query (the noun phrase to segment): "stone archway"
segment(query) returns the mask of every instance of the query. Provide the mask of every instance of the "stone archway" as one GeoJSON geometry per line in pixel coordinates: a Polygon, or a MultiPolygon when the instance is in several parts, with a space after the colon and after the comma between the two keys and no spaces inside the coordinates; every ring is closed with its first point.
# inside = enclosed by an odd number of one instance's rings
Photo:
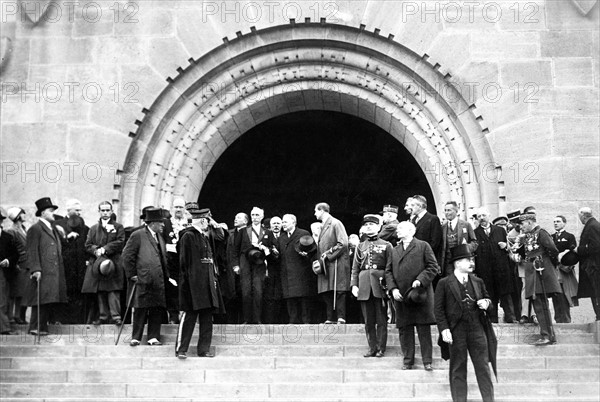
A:
{"type": "Polygon", "coordinates": [[[498,182],[487,179],[486,171],[500,169],[494,163],[481,121],[473,105],[468,104],[447,76],[440,74],[438,65],[430,65],[427,55],[420,56],[393,40],[392,34],[386,38],[375,32],[322,22],[297,24],[292,20],[290,24],[273,27],[243,35],[239,32],[234,40],[224,39],[224,44],[198,59],[190,59],[188,67],[178,69],[179,76],[166,79],[170,83],[149,109],[144,109],[145,117],[140,121],[127,157],[126,171],[121,175],[121,216],[129,223],[143,205],[169,205],[175,195],[196,200],[204,179],[214,163],[230,144],[252,127],[271,118],[300,110],[331,110],[353,115],[376,124],[403,144],[412,154],[427,175],[436,203],[451,199],[460,202],[465,212],[484,204],[495,212],[501,200],[498,182]]]}

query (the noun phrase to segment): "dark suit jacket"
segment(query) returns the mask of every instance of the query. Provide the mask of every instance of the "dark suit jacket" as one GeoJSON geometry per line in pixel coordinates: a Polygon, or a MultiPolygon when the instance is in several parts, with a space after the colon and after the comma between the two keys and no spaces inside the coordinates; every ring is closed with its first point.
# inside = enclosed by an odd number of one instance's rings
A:
{"type": "Polygon", "coordinates": [[[416,231],[414,237],[420,240],[427,242],[431,247],[436,257],[439,256],[442,244],[442,232],[440,220],[436,215],[426,212],[421,219],[418,220],[416,224],[416,231]]]}
{"type": "MultiPolygon", "coordinates": [[[[478,244],[474,231],[470,223],[459,218],[457,224],[457,245],[468,244],[470,252],[473,253],[477,250],[478,244]]],[[[442,226],[442,243],[438,260],[441,271],[445,270],[447,249],[447,233],[449,229],[449,222],[448,222],[442,226]]],[[[445,275],[449,273],[441,272],[445,275]]]]}
{"type": "MultiPolygon", "coordinates": [[[[585,270],[588,275],[595,272],[597,276],[600,269],[600,223],[595,218],[591,218],[586,223],[582,231],[580,238],[580,244],[577,248],[577,253],[580,258],[580,267],[585,270]]],[[[596,293],[600,290],[596,289],[596,293]]]]}
{"type": "MultiPolygon", "coordinates": [[[[240,231],[234,240],[235,244],[233,256],[234,262],[234,266],[240,266],[240,269],[250,268],[249,262],[246,258],[246,253],[253,247],[252,242],[252,227],[250,224],[249,226],[240,230],[240,231]]],[[[261,226],[258,235],[260,243],[261,243],[268,248],[271,249],[275,243],[273,235],[269,230],[265,229],[261,226]]]]}
{"type": "Polygon", "coordinates": [[[158,245],[147,226],[132,233],[122,253],[123,265],[128,279],[136,275],[139,278],[136,286],[136,293],[133,307],[137,308],[160,307],[166,307],[165,288],[167,279],[169,278],[165,244],[163,237],[157,233],[158,245]]]}
{"type": "Polygon", "coordinates": [[[306,297],[316,295],[316,277],[312,270],[311,263],[313,255],[302,256],[295,249],[301,237],[306,235],[310,236],[309,232],[302,229],[296,228],[290,238],[284,231],[278,239],[278,249],[280,253],[281,281],[282,289],[284,298],[306,297]]]}
{"type": "Polygon", "coordinates": [[[11,277],[17,274],[17,264],[19,260],[20,254],[19,252],[20,250],[18,243],[14,236],[3,229],[0,233],[0,262],[6,259],[8,260],[9,266],[0,269],[1,273],[2,273],[7,277],[11,277]]]}
{"type": "Polygon", "coordinates": [[[381,230],[377,236],[381,239],[387,241],[391,243],[394,248],[397,244],[398,240],[397,233],[397,227],[399,223],[397,219],[382,226],[381,230]]]}

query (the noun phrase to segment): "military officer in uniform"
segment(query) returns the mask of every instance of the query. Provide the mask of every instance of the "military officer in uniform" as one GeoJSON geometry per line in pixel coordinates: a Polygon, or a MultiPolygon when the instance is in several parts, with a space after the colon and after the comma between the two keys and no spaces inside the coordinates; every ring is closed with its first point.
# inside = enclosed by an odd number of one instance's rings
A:
{"type": "Polygon", "coordinates": [[[384,277],[386,265],[391,263],[392,247],[390,243],[377,237],[381,227],[378,215],[369,214],[364,216],[362,229],[368,238],[357,246],[353,261],[351,279],[351,292],[360,302],[362,312],[365,322],[365,328],[369,350],[363,357],[384,357],[387,341],[387,305],[380,284],[380,279],[384,277]]]}
{"type": "Polygon", "coordinates": [[[398,240],[396,233],[397,226],[399,222],[397,218],[398,216],[399,207],[394,205],[384,205],[382,213],[383,217],[383,225],[378,235],[380,239],[387,241],[391,243],[394,248],[397,244],[398,240]]]}

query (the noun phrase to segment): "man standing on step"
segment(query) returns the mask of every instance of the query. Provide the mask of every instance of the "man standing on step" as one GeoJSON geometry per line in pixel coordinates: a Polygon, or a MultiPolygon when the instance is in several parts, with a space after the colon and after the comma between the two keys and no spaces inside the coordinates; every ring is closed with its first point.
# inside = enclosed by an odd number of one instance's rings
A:
{"type": "MultiPolygon", "coordinates": [[[[558,266],[558,280],[563,293],[554,295],[552,299],[555,312],[555,321],[558,323],[571,323],[570,307],[578,306],[577,294],[578,288],[578,283],[574,271],[575,265],[564,266],[559,259],[558,266]]],[[[577,244],[575,236],[571,233],[564,230],[567,222],[566,217],[559,215],[554,218],[554,227],[556,232],[552,234],[552,238],[559,253],[576,248],[577,244]]]]}
{"type": "MultiPolygon", "coordinates": [[[[213,313],[224,314],[225,310],[218,281],[218,267],[215,263],[214,256],[209,237],[209,229],[210,209],[199,209],[198,203],[190,202],[186,204],[186,210],[192,215],[192,226],[183,230],[180,234],[178,249],[180,271],[179,294],[179,303],[183,313],[180,321],[175,349],[176,355],[179,359],[185,359],[196,321],[199,321],[199,335],[197,347],[197,356],[211,358],[215,356],[210,351],[213,326],[213,313]]],[[[220,241],[224,239],[223,229],[219,227],[214,229],[215,240],[220,241]]]]}
{"type": "Polygon", "coordinates": [[[392,252],[392,246],[389,242],[377,237],[381,227],[378,215],[369,214],[364,216],[362,224],[362,229],[368,238],[357,246],[353,263],[351,279],[352,293],[360,302],[363,315],[369,350],[363,357],[384,357],[387,343],[387,304],[379,282],[385,275],[386,265],[391,264],[392,252]]]}
{"type": "Polygon", "coordinates": [[[434,296],[432,283],[438,272],[438,265],[431,246],[426,242],[415,238],[415,226],[407,220],[398,224],[397,231],[399,241],[397,246],[393,249],[392,258],[388,261],[385,274],[387,287],[395,301],[396,311],[396,325],[399,331],[401,347],[404,358],[403,370],[409,370],[413,368],[415,351],[414,332],[416,327],[421,348],[421,353],[425,370],[432,371],[432,352],[431,325],[435,323],[434,310],[434,296]]]}
{"type": "Polygon", "coordinates": [[[147,208],[144,219],[146,225],[132,233],[122,253],[123,265],[128,279],[136,283],[134,299],[132,305],[134,309],[132,318],[133,330],[130,346],[139,346],[142,337],[145,324],[148,320],[148,345],[161,345],[160,338],[161,325],[166,315],[166,307],[165,284],[169,278],[165,244],[162,234],[165,224],[162,209],[158,208],[147,208]]]}
{"type": "Polygon", "coordinates": [[[468,390],[467,383],[467,350],[471,357],[483,402],[494,402],[494,396],[493,385],[489,368],[490,360],[495,371],[495,365],[497,342],[490,320],[484,312],[490,308],[491,300],[483,280],[472,274],[475,265],[471,250],[467,244],[462,244],[451,249],[451,259],[454,265],[453,273],[440,280],[435,293],[435,316],[441,337],[439,343],[442,353],[442,357],[446,360],[450,359],[450,385],[453,402],[466,402],[468,390]]]}

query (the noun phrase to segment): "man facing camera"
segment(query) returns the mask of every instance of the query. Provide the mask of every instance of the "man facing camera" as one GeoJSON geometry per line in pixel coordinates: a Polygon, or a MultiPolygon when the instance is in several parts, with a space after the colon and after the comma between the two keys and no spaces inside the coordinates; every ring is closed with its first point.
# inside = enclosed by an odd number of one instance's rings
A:
{"type": "Polygon", "coordinates": [[[456,247],[451,250],[454,273],[440,280],[436,289],[435,298],[435,317],[443,342],[438,342],[442,349],[442,356],[445,360],[450,359],[450,386],[453,401],[466,402],[468,389],[467,384],[467,351],[468,349],[474,367],[480,391],[484,402],[490,402],[494,401],[493,385],[489,368],[490,359],[495,371],[496,339],[489,318],[484,312],[491,306],[491,299],[485,287],[483,280],[472,274],[475,264],[469,246],[465,244],[456,247]]]}

